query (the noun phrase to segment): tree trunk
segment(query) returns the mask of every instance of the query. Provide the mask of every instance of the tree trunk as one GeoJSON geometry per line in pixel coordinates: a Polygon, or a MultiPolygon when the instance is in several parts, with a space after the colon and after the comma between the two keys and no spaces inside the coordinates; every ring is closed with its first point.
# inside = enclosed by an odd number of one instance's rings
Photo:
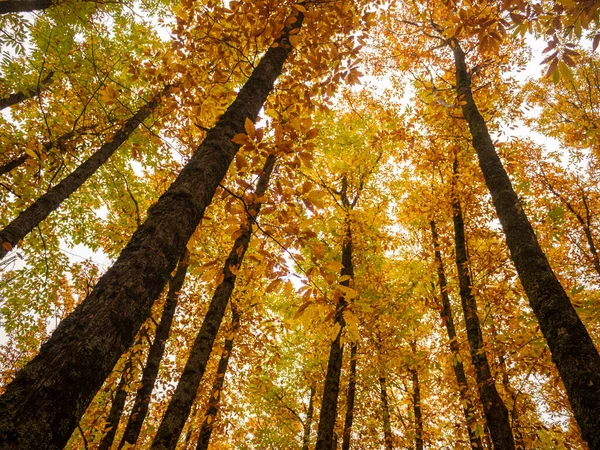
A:
{"type": "MultiPolygon", "coordinates": [[[[236,239],[223,268],[223,279],[216,289],[210,302],[209,307],[191,350],[188,360],[173,396],[165,413],[151,448],[156,449],[174,449],[179,439],[181,432],[188,417],[212,350],[213,345],[235,285],[238,271],[242,263],[252,235],[252,223],[260,213],[261,203],[253,203],[248,208],[248,223],[243,226],[243,233],[236,239]]],[[[255,198],[260,198],[265,195],[276,158],[276,155],[269,155],[257,183],[255,198]]]]}
{"type": "Polygon", "coordinates": [[[382,404],[383,428],[384,434],[384,438],[385,450],[393,450],[393,441],[391,429],[391,424],[389,408],[387,394],[386,379],[383,375],[379,377],[380,391],[380,396],[382,404]]]}
{"type": "Polygon", "coordinates": [[[215,421],[220,407],[220,398],[226,372],[233,347],[235,336],[239,329],[239,316],[235,308],[232,303],[232,323],[231,336],[226,338],[224,348],[220,358],[214,382],[212,387],[208,406],[203,423],[201,428],[196,450],[207,450],[215,421]]]}
{"type": "Polygon", "coordinates": [[[297,20],[285,28],[282,35],[264,55],[234,101],[216,123],[172,185],[149,211],[147,219],[137,230],[113,266],[100,280],[93,291],[59,326],[37,356],[17,374],[0,399],[0,443],[6,448],[63,448],[88,405],[121,355],[132,343],[135,335],[167,282],[185,246],[201,219],[217,188],[239,148],[231,139],[243,131],[246,118],[255,120],[283,67],[291,48],[288,31],[301,27],[303,15],[295,9],[297,20]]]}
{"type": "Polygon", "coordinates": [[[349,450],[354,409],[356,386],[356,362],[357,344],[352,342],[350,353],[350,370],[348,387],[347,392],[347,403],[345,420],[342,443],[342,450],[349,450]]]}
{"type": "MultiPolygon", "coordinates": [[[[471,288],[472,284],[468,268],[468,260],[466,247],[464,223],[460,203],[454,192],[452,202],[455,237],[455,244],[456,262],[459,280],[460,294],[470,350],[472,362],[475,370],[478,390],[494,446],[499,449],[514,449],[515,447],[507,409],[496,388],[494,377],[492,376],[484,346],[482,333],[477,311],[476,300],[471,288]]],[[[455,159],[455,175],[456,173],[457,163],[455,159]]]]}
{"type": "Polygon", "coordinates": [[[159,370],[160,363],[164,353],[165,346],[169,336],[175,311],[178,303],[179,293],[184,283],[189,262],[189,253],[186,249],[182,258],[179,262],[175,275],[170,281],[168,292],[160,322],[157,327],[155,337],[150,348],[143,372],[140,386],[137,391],[132,410],[122,439],[119,445],[119,450],[126,444],[135,446],[148,411],[152,393],[159,370]]]}
{"type": "Polygon", "coordinates": [[[137,128],[157,107],[161,98],[170,88],[166,87],[164,92],[156,96],[127,121],[120,130],[116,133],[111,141],[104,144],[91,156],[70,174],[40,197],[17,217],[8,224],[0,233],[0,260],[8,253],[7,247],[12,248],[30,232],[34,229],[65,200],[85,183],[114,153],[129,137],[137,128]]]}
{"type": "MultiPolygon", "coordinates": [[[[87,130],[96,128],[95,124],[90,126],[83,126],[75,130],[70,131],[53,140],[46,142],[42,144],[45,150],[48,151],[56,146],[61,148],[64,143],[75,136],[87,130]]],[[[7,174],[24,164],[31,157],[28,153],[24,153],[0,167],[0,176],[7,174]]]]}
{"type": "Polygon", "coordinates": [[[468,381],[465,373],[464,366],[460,357],[458,344],[456,330],[453,318],[452,309],[447,289],[447,282],[439,244],[439,239],[435,223],[432,219],[430,223],[432,233],[435,256],[442,303],[441,317],[447,331],[451,352],[454,358],[453,367],[459,390],[459,394],[467,426],[469,439],[471,446],[474,450],[483,450],[482,440],[473,432],[476,425],[474,408],[469,393],[468,381]]]}
{"type": "Polygon", "coordinates": [[[496,151],[485,122],[473,99],[464,53],[457,41],[452,39],[456,70],[457,94],[463,103],[462,110],[470,130],[483,174],[505,234],[510,253],[533,311],[536,316],[564,385],[575,416],[584,438],[592,448],[600,448],[600,355],[564,290],[551,268],[548,261],[540,247],[533,229],[521,205],[508,176],[496,151]]]}
{"type": "Polygon", "coordinates": [[[53,5],[53,0],[5,0],[0,2],[0,14],[28,12],[43,10],[53,5]]]}
{"type": "Polygon", "coordinates": [[[309,450],[310,436],[314,411],[314,398],[316,391],[315,387],[311,385],[310,391],[310,395],[309,404],[307,412],[307,416],[304,422],[303,431],[303,443],[302,450],[309,450]]]}
{"type": "MultiPolygon", "coordinates": [[[[337,413],[337,408],[341,369],[343,357],[343,346],[341,343],[341,338],[344,326],[343,311],[347,305],[345,298],[341,295],[338,300],[337,309],[335,316],[334,323],[340,326],[339,332],[331,345],[325,382],[319,421],[316,446],[314,450],[331,450],[333,445],[335,424],[337,413]]],[[[341,276],[347,275],[351,278],[340,283],[341,285],[349,286],[350,280],[354,278],[354,273],[352,259],[352,239],[350,223],[348,222],[342,249],[342,263],[341,276]]]]}
{"type": "Polygon", "coordinates": [[[420,398],[420,386],[418,372],[416,369],[411,369],[410,372],[412,376],[413,398],[413,405],[415,433],[415,450],[423,450],[423,425],[421,405],[420,398]]]}
{"type": "MultiPolygon", "coordinates": [[[[25,100],[39,95],[41,91],[47,87],[51,82],[54,75],[54,71],[50,71],[45,78],[39,81],[38,86],[29,89],[11,94],[6,97],[0,99],[0,111],[6,108],[17,104],[25,100]]],[[[2,13],[1,8],[8,2],[0,2],[0,13],[2,13]]],[[[19,4],[25,3],[24,0],[17,0],[19,4]]]]}
{"type": "Polygon", "coordinates": [[[112,446],[118,427],[128,394],[127,387],[130,381],[132,368],[132,361],[133,355],[131,355],[128,360],[123,371],[112,402],[110,411],[104,427],[104,434],[98,446],[98,450],[110,450],[112,446]]]}

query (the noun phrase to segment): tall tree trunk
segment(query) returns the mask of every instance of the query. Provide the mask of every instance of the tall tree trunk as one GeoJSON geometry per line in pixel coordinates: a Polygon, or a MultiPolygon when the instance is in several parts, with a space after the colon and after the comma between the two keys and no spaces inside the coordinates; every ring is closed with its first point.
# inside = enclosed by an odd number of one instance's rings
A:
{"type": "Polygon", "coordinates": [[[238,332],[240,322],[238,314],[232,302],[232,323],[231,336],[226,338],[224,348],[220,358],[214,382],[210,394],[208,407],[206,411],[204,420],[202,424],[196,450],[207,450],[211,436],[216,417],[219,411],[221,394],[225,376],[233,348],[235,336],[238,332]]]}
{"type": "MultiPolygon", "coordinates": [[[[6,108],[17,104],[25,100],[39,95],[41,91],[47,87],[51,82],[54,75],[54,71],[50,71],[39,83],[35,88],[31,88],[24,91],[20,91],[9,95],[6,97],[0,99],[0,111],[6,108]]],[[[1,12],[1,8],[8,2],[0,2],[0,14],[1,12]]],[[[18,0],[18,3],[24,3],[24,0],[18,0]]]]}
{"type": "Polygon", "coordinates": [[[5,0],[0,2],[0,14],[27,12],[44,10],[53,5],[55,3],[51,0],[5,0]]]}
{"type": "Polygon", "coordinates": [[[423,425],[420,394],[420,386],[418,373],[418,369],[409,369],[412,377],[413,397],[413,406],[415,434],[415,450],[423,450],[423,425]]]}
{"type": "MultiPolygon", "coordinates": [[[[331,345],[321,407],[315,450],[331,450],[333,445],[334,437],[334,430],[337,413],[337,408],[341,369],[343,357],[343,346],[340,342],[344,327],[343,311],[347,305],[345,298],[341,295],[338,300],[334,323],[340,326],[339,332],[331,345]]],[[[350,224],[348,220],[342,250],[342,263],[341,276],[348,275],[349,279],[339,283],[345,286],[349,286],[350,280],[354,278],[354,272],[352,260],[352,238],[350,224]]]]}
{"type": "Polygon", "coordinates": [[[459,348],[449,295],[448,296],[447,281],[444,268],[435,221],[431,220],[430,225],[432,234],[436,264],[442,304],[441,318],[446,328],[451,352],[454,357],[453,368],[459,390],[459,394],[467,426],[469,439],[471,446],[474,450],[483,450],[482,440],[473,432],[476,425],[475,412],[469,393],[469,387],[463,364],[459,354],[459,348]]]}
{"type": "Polygon", "coordinates": [[[160,322],[157,327],[155,337],[150,348],[145,366],[142,375],[141,384],[137,391],[132,410],[122,439],[119,445],[119,450],[126,444],[135,446],[148,411],[152,393],[159,370],[160,363],[164,353],[165,346],[169,336],[175,311],[178,303],[179,293],[184,283],[189,262],[189,251],[186,249],[179,263],[175,274],[169,282],[169,287],[160,322]]]}
{"type": "Polygon", "coordinates": [[[312,425],[314,410],[314,398],[316,391],[315,387],[311,385],[310,392],[310,396],[306,419],[305,420],[303,426],[303,443],[302,450],[309,450],[310,436],[311,429],[312,425]]]}
{"type": "MultiPolygon", "coordinates": [[[[475,370],[478,390],[494,446],[499,449],[515,449],[514,442],[507,409],[495,386],[495,381],[492,375],[484,346],[482,333],[477,310],[476,300],[472,291],[472,284],[468,268],[468,260],[466,247],[464,223],[460,203],[457,195],[453,192],[452,201],[455,242],[456,263],[458,272],[461,301],[466,327],[472,362],[475,370]]],[[[456,175],[457,163],[455,159],[455,173],[456,175]]]]}
{"type": "Polygon", "coordinates": [[[463,103],[462,110],[470,130],[483,174],[505,234],[510,253],[533,311],[536,316],[564,385],[575,416],[584,438],[592,448],[600,448],[600,355],[559,281],[553,272],[514,190],[508,176],[496,151],[485,122],[474,101],[464,53],[458,42],[453,38],[452,43],[456,69],[457,94],[463,103]]]}
{"type": "Polygon", "coordinates": [[[383,375],[379,377],[380,391],[380,396],[382,404],[383,427],[384,437],[385,450],[393,450],[393,440],[392,436],[390,415],[389,408],[387,392],[386,379],[383,375]]]}
{"type": "MultiPolygon", "coordinates": [[[[70,131],[53,140],[48,141],[42,144],[46,152],[47,151],[57,146],[61,148],[65,142],[84,131],[96,128],[95,124],[90,126],[83,126],[75,130],[70,131]]],[[[32,157],[28,153],[23,153],[0,167],[0,176],[4,175],[19,167],[32,157]]]]}
{"type": "Polygon", "coordinates": [[[40,353],[17,374],[0,399],[0,443],[7,448],[63,448],[88,405],[121,355],[132,343],[135,335],[167,282],[185,246],[201,219],[217,188],[239,148],[231,139],[243,131],[246,118],[255,120],[283,67],[285,61],[292,48],[289,42],[289,32],[299,28],[303,20],[303,14],[294,9],[297,20],[286,27],[274,45],[265,53],[234,101],[216,123],[172,185],[149,211],[147,219],[137,230],[113,266],[100,280],[91,294],[61,323],[52,336],[42,347],[40,353]]]}
{"type": "Polygon", "coordinates": [[[98,446],[98,450],[110,450],[112,446],[125,404],[128,394],[127,387],[131,380],[132,364],[133,355],[130,355],[127,361],[118,385],[112,402],[110,411],[104,427],[104,434],[98,446]]]}
{"type": "MultiPolygon", "coordinates": [[[[152,445],[151,449],[174,449],[176,446],[195,399],[197,391],[205,371],[212,349],[213,345],[235,285],[238,270],[242,263],[252,235],[252,224],[259,214],[261,207],[261,203],[253,203],[248,208],[248,223],[244,225],[242,234],[236,239],[222,270],[224,277],[215,290],[202,324],[193,345],[187,362],[174,394],[164,415],[162,421],[152,445]]],[[[276,158],[276,155],[269,155],[257,183],[255,198],[260,198],[265,195],[276,158]]]]}
{"type": "Polygon", "coordinates": [[[350,354],[350,369],[347,393],[347,403],[345,420],[342,443],[342,450],[349,450],[350,446],[350,441],[353,418],[356,388],[356,362],[357,344],[353,342],[351,345],[350,354]]]}
{"type": "Polygon", "coordinates": [[[122,128],[115,134],[112,140],[104,144],[90,157],[60,182],[39,198],[6,226],[0,233],[0,260],[8,253],[7,247],[12,248],[30,232],[34,229],[65,200],[85,183],[114,153],[129,137],[137,128],[157,107],[162,97],[171,87],[167,87],[164,91],[138,110],[136,114],[126,121],[122,128]]]}

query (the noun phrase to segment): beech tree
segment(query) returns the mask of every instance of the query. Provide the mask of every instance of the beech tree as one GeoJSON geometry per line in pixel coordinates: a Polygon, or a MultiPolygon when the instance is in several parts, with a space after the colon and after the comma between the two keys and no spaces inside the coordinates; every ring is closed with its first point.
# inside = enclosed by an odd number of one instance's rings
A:
{"type": "Polygon", "coordinates": [[[597,448],[600,444],[598,199],[598,90],[599,2],[470,2],[207,0],[125,2],[0,0],[0,342],[0,448],[217,448],[280,449],[597,448]]]}

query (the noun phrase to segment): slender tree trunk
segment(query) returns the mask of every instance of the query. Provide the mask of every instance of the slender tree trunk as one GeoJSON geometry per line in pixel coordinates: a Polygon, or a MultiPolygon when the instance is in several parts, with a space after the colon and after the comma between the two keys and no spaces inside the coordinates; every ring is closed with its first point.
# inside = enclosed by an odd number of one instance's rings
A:
{"type": "MultiPolygon", "coordinates": [[[[477,311],[476,300],[471,288],[472,284],[468,268],[468,260],[466,247],[464,223],[459,198],[453,193],[452,203],[455,240],[456,263],[458,272],[461,302],[465,321],[472,362],[475,370],[479,394],[495,448],[502,449],[515,449],[514,442],[507,409],[495,386],[495,381],[492,375],[484,346],[482,333],[477,311]]],[[[455,175],[456,173],[457,163],[455,159],[455,175]]]]}
{"type": "Polygon", "coordinates": [[[0,176],[8,173],[24,164],[30,157],[28,154],[24,153],[16,158],[1,166],[0,167],[0,176]]]}
{"type": "MultiPolygon", "coordinates": [[[[338,300],[337,309],[335,316],[334,323],[340,326],[339,331],[335,339],[331,344],[320,415],[315,450],[331,450],[333,445],[334,437],[334,430],[337,413],[337,408],[341,369],[343,357],[343,346],[341,343],[341,338],[344,326],[343,311],[348,304],[342,295],[338,300]]],[[[342,263],[341,276],[348,275],[350,278],[339,284],[349,286],[350,280],[354,278],[354,273],[352,259],[352,238],[350,224],[348,221],[342,251],[342,263]]]]}
{"type": "Polygon", "coordinates": [[[309,450],[310,436],[311,429],[312,425],[314,410],[314,398],[316,391],[315,387],[311,385],[310,392],[310,396],[306,419],[305,420],[303,426],[303,443],[302,450],[309,450]]]}
{"type": "Polygon", "coordinates": [[[342,450],[349,450],[350,446],[350,441],[353,418],[356,388],[356,362],[357,344],[352,342],[350,352],[351,357],[350,360],[350,370],[348,387],[347,392],[347,405],[343,435],[342,446],[342,450]]]}
{"type": "Polygon", "coordinates": [[[164,92],[156,96],[127,121],[120,130],[116,133],[111,141],[104,144],[91,156],[69,175],[39,198],[3,229],[0,233],[0,259],[4,258],[8,251],[6,247],[10,248],[14,246],[36,227],[65,200],[85,183],[114,153],[129,137],[137,128],[157,107],[161,97],[171,88],[167,87],[164,92]]]}
{"type": "MultiPolygon", "coordinates": [[[[176,446],[195,399],[197,391],[203,376],[213,345],[235,285],[238,270],[242,263],[252,235],[252,223],[257,217],[261,208],[261,203],[253,203],[248,208],[248,223],[243,226],[243,233],[236,239],[223,268],[224,278],[215,290],[200,330],[193,345],[187,362],[174,394],[164,415],[162,421],[152,445],[151,449],[174,449],[176,446]]],[[[257,183],[255,198],[260,198],[265,195],[276,158],[276,155],[269,155],[257,183]]]]}
{"type": "Polygon", "coordinates": [[[243,131],[246,118],[255,120],[283,67],[291,48],[288,37],[290,30],[301,27],[303,15],[295,9],[297,21],[286,27],[274,46],[265,53],[234,101],[216,123],[172,185],[149,211],[147,219],[137,230],[113,266],[100,280],[93,291],[59,326],[41,349],[40,353],[17,374],[0,399],[0,446],[7,448],[63,448],[88,405],[121,355],[133,342],[134,337],[169,278],[185,246],[201,219],[217,188],[239,148],[231,139],[243,131]]]}
{"type": "Polygon", "coordinates": [[[164,353],[166,342],[169,336],[175,311],[178,303],[179,293],[184,283],[189,262],[189,253],[186,249],[182,258],[179,262],[175,275],[169,282],[169,287],[160,322],[157,327],[155,337],[150,348],[143,372],[140,386],[137,391],[132,410],[122,439],[119,445],[119,450],[126,444],[135,446],[148,411],[152,393],[159,370],[160,363],[164,353]]]}
{"type": "Polygon", "coordinates": [[[384,434],[384,438],[385,450],[393,450],[393,441],[391,428],[391,424],[387,392],[386,380],[385,376],[379,376],[380,392],[380,396],[382,404],[383,428],[384,434]]]}
{"type": "Polygon", "coordinates": [[[210,440],[213,428],[220,406],[220,401],[224,380],[234,343],[234,340],[239,328],[239,316],[235,308],[232,303],[232,329],[230,337],[226,338],[224,348],[220,358],[214,382],[212,387],[207,410],[201,428],[196,450],[207,450],[210,440]]]}
{"type": "MultiPolygon", "coordinates": [[[[66,133],[53,140],[46,142],[42,144],[45,150],[48,151],[56,146],[62,148],[62,146],[65,142],[84,131],[91,129],[96,128],[96,124],[91,126],[84,126],[66,133]]],[[[0,167],[0,176],[4,175],[8,173],[24,164],[31,157],[28,153],[23,153],[0,167]]]]}
{"type": "Polygon", "coordinates": [[[98,446],[98,450],[110,450],[112,446],[125,404],[128,395],[127,386],[131,380],[132,362],[133,355],[131,355],[128,360],[123,371],[112,402],[110,411],[104,427],[104,434],[98,446]]]}
{"type": "Polygon", "coordinates": [[[453,318],[452,309],[448,293],[446,276],[439,244],[439,239],[435,222],[431,221],[430,223],[433,241],[442,304],[441,318],[446,328],[451,351],[452,355],[454,356],[453,367],[459,390],[459,394],[467,426],[469,439],[471,446],[474,450],[483,450],[482,440],[473,432],[476,425],[475,412],[469,393],[468,381],[465,373],[464,366],[460,357],[456,330],[453,318]]]}
{"type": "MultiPolygon", "coordinates": [[[[38,86],[22,91],[11,94],[6,97],[0,99],[0,111],[6,108],[17,104],[25,100],[39,95],[41,91],[47,87],[51,82],[54,75],[54,71],[50,71],[39,83],[38,86]]],[[[3,0],[0,4],[0,13],[2,13],[1,9],[7,2],[3,0]]],[[[14,2],[20,4],[26,2],[23,0],[19,0],[14,2]]]]}
{"type": "Polygon", "coordinates": [[[600,356],[593,342],[552,269],[538,242],[534,231],[523,209],[493,144],[487,126],[474,101],[464,53],[457,40],[453,39],[452,44],[456,69],[457,94],[463,103],[462,110],[470,130],[483,174],[505,234],[511,256],[529,300],[563,382],[576,419],[582,431],[583,437],[592,448],[600,448],[600,356]]]}
{"type": "Polygon", "coordinates": [[[414,422],[415,432],[415,450],[423,450],[423,425],[421,405],[420,394],[420,386],[418,373],[418,369],[409,369],[412,377],[413,397],[413,409],[415,424],[414,422]]]}

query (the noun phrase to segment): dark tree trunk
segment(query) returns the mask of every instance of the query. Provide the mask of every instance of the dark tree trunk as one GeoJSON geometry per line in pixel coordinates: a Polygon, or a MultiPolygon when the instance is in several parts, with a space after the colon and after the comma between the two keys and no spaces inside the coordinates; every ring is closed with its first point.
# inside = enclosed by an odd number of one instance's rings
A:
{"type": "Polygon", "coordinates": [[[314,398],[316,391],[315,387],[311,385],[310,392],[310,396],[306,419],[303,424],[303,443],[302,450],[309,450],[310,436],[311,429],[312,425],[314,410],[314,398]]]}
{"type": "MultiPolygon", "coordinates": [[[[6,97],[0,99],[0,111],[6,108],[17,104],[25,100],[39,95],[42,90],[48,86],[51,82],[54,75],[54,71],[50,71],[44,79],[40,80],[39,84],[34,88],[29,89],[11,94],[6,97]]],[[[2,6],[3,8],[8,1],[0,2],[0,13],[2,13],[2,6]]],[[[19,0],[14,3],[24,4],[26,2],[23,0],[19,0]]]]}
{"type": "Polygon", "coordinates": [[[98,450],[110,450],[112,446],[125,404],[128,395],[127,386],[131,380],[132,362],[132,354],[128,360],[123,371],[112,402],[110,411],[104,427],[104,434],[98,446],[98,450]]]}
{"type": "Polygon", "coordinates": [[[155,110],[164,94],[158,95],[145,105],[132,117],[122,127],[114,136],[112,140],[106,143],[69,175],[39,198],[3,229],[0,234],[0,259],[4,258],[8,251],[3,244],[8,243],[12,248],[37,226],[65,200],[85,183],[114,153],[129,137],[146,118],[155,110]]]}
{"type": "MultiPolygon", "coordinates": [[[[331,344],[320,414],[315,450],[331,450],[334,442],[334,431],[337,412],[337,407],[340,384],[340,378],[343,356],[343,346],[340,342],[344,327],[343,311],[347,305],[344,296],[340,296],[338,300],[337,309],[335,316],[334,323],[340,326],[339,331],[335,339],[331,344]]],[[[342,250],[342,263],[341,276],[347,275],[351,278],[340,283],[341,285],[348,286],[350,282],[354,277],[354,273],[352,259],[352,239],[350,223],[348,222],[342,250]]]]}
{"type": "Polygon", "coordinates": [[[175,275],[169,282],[169,287],[160,322],[157,327],[155,337],[150,348],[143,372],[140,386],[137,391],[132,409],[123,437],[119,445],[119,450],[126,444],[135,446],[148,411],[152,393],[159,370],[160,363],[164,353],[165,346],[169,336],[175,311],[177,306],[180,291],[184,283],[189,262],[189,253],[186,249],[182,258],[179,262],[175,275]]]}
{"type": "MultiPolygon", "coordinates": [[[[492,376],[487,356],[485,351],[480,323],[477,313],[477,303],[471,288],[472,284],[468,268],[468,260],[466,247],[464,223],[459,198],[453,193],[452,203],[455,238],[455,244],[456,262],[459,280],[460,294],[471,356],[476,375],[477,385],[487,422],[495,448],[508,450],[515,448],[507,409],[496,388],[494,377],[492,376]]],[[[457,164],[455,160],[455,172],[457,164]]]]}
{"type": "Polygon", "coordinates": [[[0,167],[0,176],[8,173],[24,164],[30,157],[28,154],[24,153],[16,158],[1,166],[0,167]]]}
{"type": "Polygon", "coordinates": [[[533,311],[536,316],[564,385],[575,416],[583,436],[591,448],[600,448],[600,356],[584,326],[540,247],[533,229],[521,205],[508,176],[496,151],[485,122],[473,99],[464,53],[457,41],[452,39],[456,71],[457,93],[463,103],[462,110],[470,130],[483,174],[505,234],[510,253],[533,311]]]}
{"type": "Polygon", "coordinates": [[[411,369],[413,393],[413,405],[415,433],[415,450],[423,450],[423,425],[421,405],[420,394],[420,386],[418,372],[416,369],[411,369]]]}
{"type": "MultiPolygon", "coordinates": [[[[96,128],[96,124],[91,126],[84,126],[66,133],[51,141],[48,141],[42,144],[45,150],[48,151],[56,146],[60,147],[61,149],[65,142],[77,135],[87,130],[96,128]]],[[[28,153],[24,153],[0,167],[0,176],[4,175],[19,167],[32,157],[28,153]]]]}
{"type": "Polygon", "coordinates": [[[380,396],[382,404],[383,427],[384,435],[384,442],[386,450],[393,450],[393,440],[392,436],[390,415],[389,408],[388,400],[386,383],[386,379],[383,375],[379,377],[380,391],[380,396]]]}
{"type": "Polygon", "coordinates": [[[350,446],[350,441],[353,418],[356,388],[356,362],[357,344],[352,342],[350,352],[350,369],[347,393],[347,404],[342,443],[342,450],[349,450],[350,446]]]}
{"type": "MultiPolygon", "coordinates": [[[[235,285],[237,271],[241,265],[252,235],[252,224],[260,212],[261,203],[253,203],[248,208],[248,223],[243,226],[243,233],[236,239],[222,270],[224,277],[220,284],[216,288],[201,327],[194,342],[187,362],[174,394],[164,415],[151,449],[174,449],[179,439],[181,432],[188,417],[212,350],[213,345],[235,285]]],[[[276,155],[269,155],[257,183],[255,198],[260,198],[265,195],[276,158],[276,155]]]]}
{"type": "Polygon", "coordinates": [[[457,362],[452,364],[459,390],[459,394],[467,426],[469,439],[472,449],[483,450],[482,440],[473,432],[476,424],[474,408],[469,393],[468,381],[465,373],[464,366],[460,358],[456,330],[453,318],[452,309],[447,289],[447,282],[439,244],[439,239],[435,222],[431,220],[430,224],[432,233],[436,264],[442,302],[441,318],[446,328],[451,352],[457,362]]]}
{"type": "Polygon", "coordinates": [[[283,67],[291,48],[288,36],[290,30],[301,27],[303,15],[297,11],[297,21],[285,28],[282,35],[265,54],[226,112],[221,116],[172,185],[149,211],[147,219],[137,230],[113,266],[100,280],[93,291],[59,326],[37,356],[19,372],[0,399],[0,448],[63,448],[90,402],[124,351],[132,344],[134,337],[168,280],[185,246],[201,219],[217,188],[239,148],[231,139],[237,134],[244,132],[244,123],[247,118],[255,120],[283,67]]]}
{"type": "Polygon", "coordinates": [[[53,5],[53,0],[5,0],[0,2],[0,14],[28,12],[44,10],[53,5]]]}
{"type": "Polygon", "coordinates": [[[219,411],[221,394],[228,365],[234,343],[234,339],[239,329],[239,316],[235,308],[232,303],[232,326],[231,337],[226,339],[223,351],[220,358],[214,382],[210,394],[208,407],[206,411],[204,420],[202,424],[196,450],[207,450],[216,418],[219,411]]]}

